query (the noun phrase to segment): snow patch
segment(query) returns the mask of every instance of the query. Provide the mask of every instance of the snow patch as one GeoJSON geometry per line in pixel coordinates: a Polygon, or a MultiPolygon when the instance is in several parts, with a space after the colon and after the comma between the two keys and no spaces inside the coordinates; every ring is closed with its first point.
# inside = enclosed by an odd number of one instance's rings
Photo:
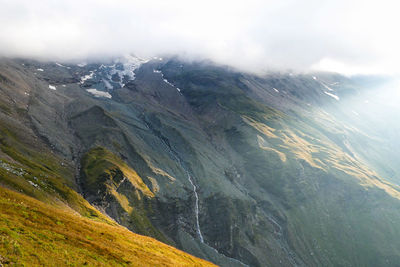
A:
{"type": "MultiPolygon", "coordinates": [[[[335,91],[333,89],[326,85],[323,81],[319,80],[320,84],[326,89],[330,91],[335,91]]],[[[313,78],[314,80],[318,80],[317,79],[314,75],[313,78]]],[[[332,85],[336,85],[334,84],[336,83],[332,84],[332,85]]]]}
{"type": "Polygon", "coordinates": [[[38,68],[37,71],[39,71],[43,72],[44,70],[40,68],[38,68]]]}
{"type": "Polygon", "coordinates": [[[157,73],[161,74],[161,78],[162,77],[164,82],[173,87],[176,89],[177,89],[178,92],[181,92],[181,89],[175,86],[166,79],[164,77],[163,72],[162,74],[161,70],[157,70],[153,69],[154,74],[155,73],[157,73]]]}
{"type": "Polygon", "coordinates": [[[275,88],[272,89],[276,92],[279,93],[279,90],[275,88]]]}
{"type": "Polygon", "coordinates": [[[90,71],[90,74],[86,75],[81,77],[81,82],[79,83],[83,84],[86,80],[91,79],[93,78],[94,72],[92,71],[90,71]]]}
{"type": "Polygon", "coordinates": [[[333,89],[329,87],[325,84],[322,82],[321,83],[324,87],[330,91],[335,91],[333,89]]]}
{"type": "MultiPolygon", "coordinates": [[[[116,64],[111,65],[112,70],[110,72],[111,75],[118,73],[121,78],[121,79],[126,76],[128,76],[130,80],[134,80],[135,79],[135,75],[134,71],[138,68],[143,64],[149,61],[150,60],[140,58],[132,55],[127,55],[122,58],[117,60],[116,63],[122,64],[123,68],[123,70],[116,69],[116,64]]],[[[121,82],[120,84],[122,88],[124,86],[121,82]]]]}
{"type": "Polygon", "coordinates": [[[71,69],[71,67],[63,65],[59,63],[55,62],[56,65],[60,67],[65,67],[63,68],[71,69]]]}
{"type": "Polygon", "coordinates": [[[168,81],[168,80],[164,78],[163,81],[169,85],[174,87],[174,85],[168,81]]]}
{"type": "Polygon", "coordinates": [[[84,67],[88,64],[87,63],[83,62],[76,65],[79,67],[84,67]]]}
{"type": "MultiPolygon", "coordinates": [[[[131,81],[135,79],[135,70],[148,61],[149,60],[136,57],[132,55],[126,55],[119,58],[114,59],[111,63],[107,64],[99,64],[99,67],[90,71],[85,72],[81,78],[78,84],[84,84],[88,80],[94,81],[96,88],[104,88],[104,87],[108,90],[112,90],[116,87],[123,88],[127,81],[131,81]],[[114,75],[120,78],[113,80],[114,75]]],[[[77,66],[83,67],[86,66],[86,63],[81,63],[77,66]]],[[[78,74],[79,72],[75,73],[78,74]]]]}
{"type": "Polygon", "coordinates": [[[333,94],[326,91],[324,91],[324,93],[333,98],[337,100],[338,101],[341,99],[337,96],[333,94]]]}
{"type": "Polygon", "coordinates": [[[49,85],[49,89],[54,90],[56,90],[56,86],[52,85],[49,85]]]}
{"type": "Polygon", "coordinates": [[[92,94],[96,97],[102,97],[111,99],[112,97],[110,93],[102,91],[100,91],[96,89],[87,89],[86,91],[92,94]]]}

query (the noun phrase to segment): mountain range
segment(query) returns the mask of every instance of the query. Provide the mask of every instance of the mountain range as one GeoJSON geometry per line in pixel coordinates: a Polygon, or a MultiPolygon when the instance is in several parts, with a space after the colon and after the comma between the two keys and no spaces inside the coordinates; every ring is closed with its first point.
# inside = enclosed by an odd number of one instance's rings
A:
{"type": "Polygon", "coordinates": [[[222,266],[397,266],[400,261],[400,196],[399,117],[397,83],[393,77],[375,76],[345,76],[333,73],[270,72],[260,76],[205,61],[188,62],[177,57],[142,59],[132,56],[76,64],[5,58],[0,59],[0,187],[0,264],[49,265],[153,266],[158,265],[199,266],[216,264],[222,266]]]}

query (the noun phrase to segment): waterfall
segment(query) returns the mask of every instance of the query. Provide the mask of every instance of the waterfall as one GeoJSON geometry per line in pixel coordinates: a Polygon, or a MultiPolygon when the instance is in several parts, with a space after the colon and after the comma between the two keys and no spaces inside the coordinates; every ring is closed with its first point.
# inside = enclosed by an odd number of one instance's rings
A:
{"type": "Polygon", "coordinates": [[[186,173],[189,181],[193,187],[193,191],[195,196],[195,214],[197,233],[201,242],[204,243],[204,240],[200,229],[199,220],[199,198],[197,192],[197,188],[195,184],[193,182],[191,176],[187,170],[186,169],[186,173]]]}
{"type": "Polygon", "coordinates": [[[182,160],[176,151],[173,150],[168,141],[168,140],[154,130],[149,123],[145,120],[144,119],[144,123],[148,129],[150,129],[155,135],[159,137],[162,144],[166,147],[168,152],[172,155],[175,160],[182,168],[185,172],[188,180],[192,186],[193,187],[193,191],[195,198],[195,205],[194,209],[196,224],[195,226],[197,234],[202,244],[204,241],[200,228],[199,219],[199,197],[197,192],[197,188],[187,168],[182,160]]]}
{"type": "Polygon", "coordinates": [[[193,191],[195,198],[195,205],[194,209],[196,224],[195,226],[197,234],[201,242],[202,243],[206,245],[217,253],[234,261],[243,265],[244,266],[248,266],[248,265],[234,258],[231,258],[219,252],[218,250],[211,246],[204,243],[203,235],[202,235],[199,222],[199,197],[197,191],[197,187],[194,182],[190,173],[182,160],[176,151],[172,149],[172,148],[167,139],[160,134],[160,133],[155,131],[148,122],[144,119],[143,121],[146,127],[154,133],[152,134],[154,134],[159,137],[161,142],[166,148],[168,152],[185,172],[186,175],[188,180],[192,186],[193,187],[193,191]]]}

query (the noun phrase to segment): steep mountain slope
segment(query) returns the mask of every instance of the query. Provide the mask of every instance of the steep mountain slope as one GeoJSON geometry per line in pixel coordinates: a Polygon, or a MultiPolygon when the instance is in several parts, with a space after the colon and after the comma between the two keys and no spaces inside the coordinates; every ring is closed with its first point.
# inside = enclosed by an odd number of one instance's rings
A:
{"type": "MultiPolygon", "coordinates": [[[[55,152],[50,140],[39,136],[34,125],[41,124],[43,120],[55,114],[45,113],[37,121],[28,115],[30,105],[37,99],[28,97],[34,93],[35,89],[41,86],[40,82],[22,70],[16,65],[9,61],[2,65],[0,77],[1,110],[0,115],[0,266],[52,266],[56,265],[69,266],[153,266],[157,265],[176,266],[215,266],[210,263],[199,259],[152,239],[131,233],[100,212],[77,193],[78,189],[74,175],[76,161],[62,157],[62,153],[55,152]]],[[[49,129],[50,134],[58,129],[49,129]]],[[[127,167],[122,163],[121,167],[127,167]]]]}
{"type": "MultiPolygon", "coordinates": [[[[148,61],[129,58],[108,63],[95,63],[84,65],[46,63],[24,60],[2,60],[0,69],[1,113],[3,124],[1,150],[4,166],[18,172],[19,165],[29,166],[33,177],[15,174],[18,179],[10,179],[8,173],[1,180],[3,184],[50,203],[60,202],[71,207],[87,207],[79,211],[83,215],[107,221],[106,214],[120,224],[137,233],[147,235],[223,266],[394,266],[400,259],[400,208],[398,157],[393,153],[385,154],[391,147],[388,140],[395,140],[396,132],[383,133],[386,128],[378,123],[360,105],[356,111],[350,104],[364,101],[365,96],[376,91],[367,87],[372,81],[326,73],[310,74],[274,73],[261,77],[237,72],[228,68],[207,63],[188,63],[173,59],[155,59],[148,61]],[[32,185],[40,177],[33,173],[38,165],[45,174],[40,189],[32,185]],[[53,189],[40,198],[49,183],[53,189]]],[[[374,85],[382,84],[384,80],[377,80],[374,85]]]]}
{"type": "Polygon", "coordinates": [[[201,260],[153,239],[135,234],[121,227],[94,221],[84,218],[64,209],[55,208],[26,196],[0,187],[0,205],[1,217],[0,222],[1,254],[0,263],[8,265],[47,266],[53,266],[57,265],[66,266],[175,266],[216,266],[208,262],[201,260]]]}

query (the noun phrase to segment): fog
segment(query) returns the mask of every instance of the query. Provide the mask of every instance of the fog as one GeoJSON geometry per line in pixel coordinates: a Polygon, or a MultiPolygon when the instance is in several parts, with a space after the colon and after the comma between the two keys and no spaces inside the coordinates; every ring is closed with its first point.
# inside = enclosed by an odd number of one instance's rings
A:
{"type": "Polygon", "coordinates": [[[175,54],[188,59],[208,59],[244,70],[256,72],[290,69],[300,71],[318,70],[337,71],[345,74],[370,73],[383,73],[390,74],[398,72],[400,38],[396,29],[400,22],[398,14],[399,7],[396,1],[383,0],[379,1],[346,1],[342,0],[330,1],[311,0],[297,1],[292,0],[270,1],[266,0],[230,1],[187,1],[173,0],[167,1],[83,0],[43,0],[39,1],[25,0],[0,0],[0,56],[27,57],[46,60],[75,61],[104,57],[113,57],[131,53],[143,57],[175,54]]]}

